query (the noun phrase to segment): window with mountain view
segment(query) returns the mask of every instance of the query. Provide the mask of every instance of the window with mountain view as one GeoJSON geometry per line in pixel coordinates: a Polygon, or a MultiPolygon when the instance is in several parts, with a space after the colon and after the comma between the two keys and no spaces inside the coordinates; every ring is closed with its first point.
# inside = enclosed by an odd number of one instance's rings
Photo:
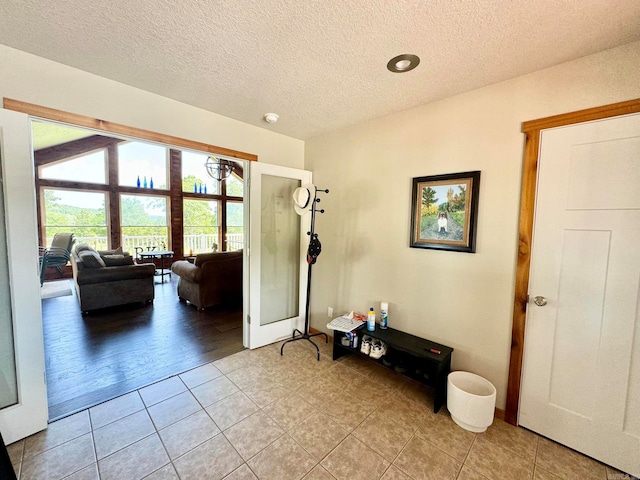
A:
{"type": "Polygon", "coordinates": [[[55,233],[73,233],[78,243],[86,243],[97,249],[108,249],[106,208],[107,200],[107,194],[103,192],[76,191],[63,189],[53,189],[43,188],[44,208],[43,222],[45,231],[46,245],[50,245],[55,233]]]}
{"type": "Polygon", "coordinates": [[[167,206],[169,201],[163,196],[127,195],[121,193],[120,198],[122,246],[124,250],[135,254],[135,247],[140,247],[146,250],[155,248],[157,250],[166,250],[169,246],[167,206]]]}

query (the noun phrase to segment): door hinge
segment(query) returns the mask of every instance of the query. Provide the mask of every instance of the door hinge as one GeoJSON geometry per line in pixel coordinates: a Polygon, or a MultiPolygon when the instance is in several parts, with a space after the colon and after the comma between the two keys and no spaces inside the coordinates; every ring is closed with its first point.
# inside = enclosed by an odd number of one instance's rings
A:
{"type": "Polygon", "coordinates": [[[250,324],[251,324],[251,316],[249,315],[247,315],[247,323],[250,324]]]}

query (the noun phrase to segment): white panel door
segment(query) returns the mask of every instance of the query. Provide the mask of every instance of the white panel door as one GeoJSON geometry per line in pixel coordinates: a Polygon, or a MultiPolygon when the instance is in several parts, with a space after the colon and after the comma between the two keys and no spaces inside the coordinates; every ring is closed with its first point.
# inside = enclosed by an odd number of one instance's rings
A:
{"type": "Polygon", "coordinates": [[[310,228],[310,212],[302,216],[297,215],[293,207],[293,193],[296,188],[311,181],[311,172],[254,162],[250,164],[249,227],[249,347],[253,349],[292,336],[294,329],[304,330],[304,310],[307,280],[306,247],[308,243],[307,233],[310,228]]]}
{"type": "Polygon", "coordinates": [[[33,164],[30,138],[31,130],[28,115],[0,110],[0,159],[3,197],[0,203],[0,208],[4,207],[2,216],[3,226],[0,231],[4,238],[0,242],[0,297],[2,301],[0,317],[1,344],[0,361],[0,431],[6,443],[11,443],[46,428],[48,416],[45,376],[44,351],[37,251],[38,246],[33,164]]]}
{"type": "Polygon", "coordinates": [[[519,420],[521,425],[626,472],[640,476],[640,185],[640,115],[632,115],[543,131],[541,137],[531,270],[527,314],[519,420]]]}

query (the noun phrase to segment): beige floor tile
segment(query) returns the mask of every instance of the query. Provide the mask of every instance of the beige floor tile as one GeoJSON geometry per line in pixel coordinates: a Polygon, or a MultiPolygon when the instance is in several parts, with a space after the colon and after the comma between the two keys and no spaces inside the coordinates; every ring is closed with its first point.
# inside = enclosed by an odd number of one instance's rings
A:
{"type": "Polygon", "coordinates": [[[505,478],[509,478],[514,480],[523,479],[532,479],[534,463],[515,454],[510,450],[502,446],[495,445],[489,442],[482,437],[477,436],[465,462],[465,465],[489,478],[499,480],[505,478]]]}
{"type": "Polygon", "coordinates": [[[540,437],[538,444],[538,449],[536,459],[536,464],[549,472],[564,478],[597,479],[606,479],[606,469],[604,465],[588,457],[555,442],[540,437]]]}
{"type": "Polygon", "coordinates": [[[144,480],[179,480],[178,476],[173,465],[169,464],[164,467],[154,472],[150,475],[144,478],[144,480]]]}
{"type": "Polygon", "coordinates": [[[144,404],[138,392],[136,391],[116,398],[91,408],[89,410],[92,428],[95,430],[107,424],[115,421],[139,411],[145,408],[144,404]]]}
{"type": "Polygon", "coordinates": [[[223,435],[219,435],[201,445],[178,459],[173,463],[181,480],[216,480],[221,479],[244,463],[240,456],[223,435]]]}
{"type": "Polygon", "coordinates": [[[537,465],[534,467],[534,471],[533,480],[560,480],[561,478],[545,470],[541,467],[537,465]]]}
{"type": "Polygon", "coordinates": [[[329,417],[321,413],[316,412],[295,427],[290,432],[291,436],[308,452],[318,461],[322,460],[326,455],[345,439],[348,433],[342,426],[329,417]]]}
{"type": "Polygon", "coordinates": [[[206,382],[222,376],[222,372],[211,362],[200,367],[188,371],[179,375],[179,376],[188,388],[192,388],[206,382]]]}
{"type": "Polygon", "coordinates": [[[244,388],[243,391],[252,401],[262,408],[274,402],[290,393],[290,391],[278,384],[268,381],[263,381],[244,388]]]}
{"type": "Polygon", "coordinates": [[[24,450],[24,446],[25,442],[24,440],[20,440],[11,444],[7,446],[7,450],[11,461],[16,464],[22,462],[24,450]]]}
{"type": "Polygon", "coordinates": [[[424,416],[424,420],[416,432],[417,436],[435,445],[447,453],[461,462],[463,462],[468,454],[476,435],[462,428],[455,423],[445,409],[441,409],[438,414],[430,413],[424,416]]]}
{"type": "Polygon", "coordinates": [[[393,465],[391,465],[383,475],[380,480],[413,480],[409,476],[393,465]]]}
{"type": "Polygon", "coordinates": [[[119,451],[108,457],[99,461],[98,466],[101,480],[141,479],[169,463],[169,459],[161,442],[157,434],[155,434],[144,439],[119,451]]]}
{"type": "Polygon", "coordinates": [[[405,448],[394,462],[395,466],[415,480],[431,479],[438,480],[455,479],[461,467],[461,463],[445,453],[430,443],[425,441],[415,435],[408,443],[405,448]]]}
{"type": "Polygon", "coordinates": [[[321,465],[338,480],[367,480],[380,478],[389,466],[389,462],[355,438],[354,436],[350,435],[333,450],[322,460],[321,465]]]}
{"type": "Polygon", "coordinates": [[[315,411],[314,407],[297,394],[294,393],[286,396],[262,409],[268,415],[285,430],[289,430],[310,416],[315,411]]]}
{"type": "Polygon", "coordinates": [[[191,389],[191,392],[203,407],[206,407],[240,390],[225,376],[222,376],[191,389]]]}
{"type": "Polygon", "coordinates": [[[259,411],[224,431],[224,435],[245,460],[249,459],[272,443],[285,433],[283,430],[263,412],[259,411]]]}
{"type": "Polygon", "coordinates": [[[494,419],[493,423],[484,433],[478,434],[485,439],[494,444],[502,446],[511,450],[520,456],[528,460],[534,461],[538,444],[538,435],[530,431],[523,428],[510,425],[499,419],[494,419]]]}
{"type": "Polygon", "coordinates": [[[227,378],[233,382],[241,390],[257,383],[270,375],[263,369],[253,365],[248,365],[235,370],[227,374],[226,373],[227,378]]]}
{"type": "Polygon", "coordinates": [[[91,426],[88,412],[86,410],[49,424],[47,429],[25,439],[24,447],[23,462],[31,457],[40,453],[91,432],[91,426]]]}
{"type": "Polygon", "coordinates": [[[606,467],[607,477],[608,480],[638,480],[639,477],[635,477],[629,474],[624,473],[614,468],[607,465],[606,467]]]}
{"type": "Polygon", "coordinates": [[[315,378],[317,375],[308,369],[300,369],[295,367],[288,368],[276,369],[271,375],[271,380],[274,384],[284,388],[289,391],[293,391],[298,389],[305,383],[315,378]]]}
{"type": "Polygon", "coordinates": [[[344,383],[337,385],[332,384],[326,377],[321,377],[316,380],[303,385],[297,392],[301,397],[321,411],[340,423],[343,427],[351,431],[357,427],[377,406],[374,402],[366,402],[355,396],[348,389],[344,387],[344,383]]]}
{"type": "Polygon", "coordinates": [[[160,437],[172,461],[220,433],[220,430],[207,414],[204,410],[200,411],[169,426],[159,431],[160,437]]]}
{"type": "Polygon", "coordinates": [[[302,480],[336,480],[325,468],[320,465],[316,465],[302,480]]]}
{"type": "Polygon", "coordinates": [[[174,423],[203,409],[200,404],[189,391],[187,391],[156,404],[148,408],[149,415],[158,430],[162,429],[173,423],[174,423]]]}
{"type": "Polygon", "coordinates": [[[247,465],[248,464],[244,463],[238,468],[228,475],[229,476],[224,477],[224,480],[258,480],[255,475],[247,465]]]}
{"type": "Polygon", "coordinates": [[[365,444],[381,455],[386,460],[391,463],[404,447],[413,435],[413,428],[406,428],[401,423],[397,422],[393,413],[390,414],[374,412],[354,430],[352,434],[365,444]]]}
{"type": "Polygon", "coordinates": [[[317,463],[311,456],[292,439],[289,435],[285,434],[247,462],[252,471],[255,473],[260,480],[280,480],[289,479],[293,480],[300,479],[314,467],[317,463]]]}
{"type": "MultiPolygon", "coordinates": [[[[423,384],[412,380],[407,380],[403,386],[399,390],[399,394],[408,398],[428,408],[433,413],[435,390],[423,384]]],[[[446,407],[444,406],[440,408],[446,407]]]]}
{"type": "MultiPolygon", "coordinates": [[[[318,336],[312,338],[313,342],[317,345],[320,351],[321,355],[324,355],[328,357],[332,357],[333,351],[333,343],[331,338],[328,338],[326,342],[324,336],[318,336]]],[[[316,352],[316,349],[308,342],[299,342],[308,348],[313,352],[316,352]]]]}
{"type": "Polygon", "coordinates": [[[148,407],[174,396],[187,390],[188,389],[178,376],[174,376],[146,387],[139,390],[139,393],[145,405],[148,407]]]}
{"type": "Polygon", "coordinates": [[[100,477],[98,471],[97,463],[95,463],[69,476],[64,478],[64,480],[100,480],[100,477]]]}
{"type": "Polygon", "coordinates": [[[11,461],[11,464],[15,474],[18,479],[20,478],[20,471],[22,466],[22,462],[17,462],[11,461]]]}
{"type": "Polygon", "coordinates": [[[237,369],[251,364],[251,351],[247,349],[229,356],[223,358],[212,363],[224,374],[229,373],[237,369]]]}
{"type": "Polygon", "coordinates": [[[98,460],[103,458],[154,433],[155,429],[145,409],[97,429],[93,433],[96,452],[98,460]]]}
{"type": "Polygon", "coordinates": [[[23,480],[30,479],[57,480],[76,472],[96,462],[93,443],[91,434],[86,434],[67,442],[47,450],[37,455],[29,457],[22,463],[21,476],[23,480]]]}
{"type": "Polygon", "coordinates": [[[415,431],[420,426],[427,415],[434,415],[431,409],[400,395],[393,394],[375,410],[381,414],[393,416],[396,421],[405,428],[411,428],[415,431]]]}
{"type": "Polygon", "coordinates": [[[224,430],[228,428],[251,415],[260,409],[243,392],[239,391],[207,407],[206,411],[220,429],[224,430]]]}
{"type": "Polygon", "coordinates": [[[463,466],[457,480],[489,480],[485,476],[478,473],[466,466],[463,466]]]}

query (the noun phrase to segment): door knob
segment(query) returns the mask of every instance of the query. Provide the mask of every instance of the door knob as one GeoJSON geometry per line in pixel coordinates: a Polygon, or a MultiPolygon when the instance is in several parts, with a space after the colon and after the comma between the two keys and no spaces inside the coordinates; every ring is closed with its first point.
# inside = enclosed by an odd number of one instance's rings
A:
{"type": "Polygon", "coordinates": [[[536,296],[533,298],[533,302],[538,306],[541,307],[547,305],[547,300],[545,297],[541,296],[536,296]]]}

